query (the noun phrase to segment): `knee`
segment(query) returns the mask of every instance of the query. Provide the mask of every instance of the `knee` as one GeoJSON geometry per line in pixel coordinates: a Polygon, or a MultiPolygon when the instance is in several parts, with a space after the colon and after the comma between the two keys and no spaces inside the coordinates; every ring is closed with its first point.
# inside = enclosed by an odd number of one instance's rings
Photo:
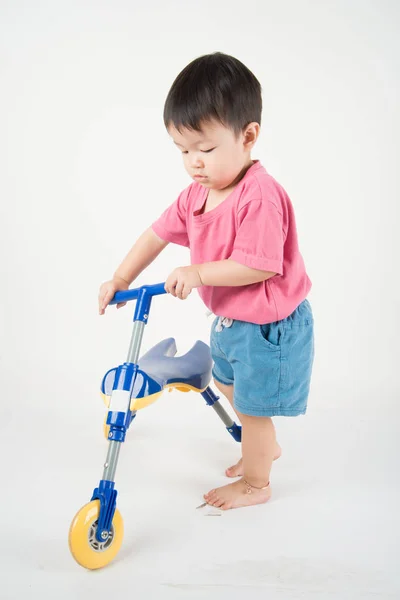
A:
{"type": "Polygon", "coordinates": [[[219,381],[214,378],[213,380],[214,384],[217,389],[221,390],[222,385],[219,381]]]}
{"type": "Polygon", "coordinates": [[[249,424],[249,425],[253,423],[257,424],[266,423],[272,423],[272,421],[271,417],[259,416],[250,415],[241,413],[240,411],[236,411],[239,417],[242,424],[243,425],[247,423],[249,424]]]}
{"type": "Polygon", "coordinates": [[[225,383],[221,383],[221,382],[214,379],[214,384],[217,389],[227,398],[231,401],[233,397],[233,385],[225,385],[225,383]]]}
{"type": "Polygon", "coordinates": [[[230,395],[231,391],[232,391],[233,387],[232,385],[227,385],[223,384],[217,380],[215,378],[214,380],[214,384],[221,393],[225,395],[230,395]]]}

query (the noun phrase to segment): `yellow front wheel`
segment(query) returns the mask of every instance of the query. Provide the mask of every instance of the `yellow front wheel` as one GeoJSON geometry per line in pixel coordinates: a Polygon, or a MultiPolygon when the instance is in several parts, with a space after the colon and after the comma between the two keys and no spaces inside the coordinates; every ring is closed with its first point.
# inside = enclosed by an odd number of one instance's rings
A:
{"type": "Polygon", "coordinates": [[[100,504],[99,500],[94,500],[82,507],[75,516],[71,524],[69,532],[69,548],[74,558],[81,566],[92,570],[104,567],[114,559],[118,552],[121,546],[123,538],[123,520],[118,510],[116,508],[114,515],[108,539],[103,542],[99,542],[96,537],[96,533],[100,509],[100,504]]]}

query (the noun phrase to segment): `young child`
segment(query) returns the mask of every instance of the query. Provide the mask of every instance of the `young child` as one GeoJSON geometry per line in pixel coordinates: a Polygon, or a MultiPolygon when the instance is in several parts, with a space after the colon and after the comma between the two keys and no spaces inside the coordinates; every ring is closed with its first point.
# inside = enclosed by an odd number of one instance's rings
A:
{"type": "Polygon", "coordinates": [[[225,472],[228,477],[241,477],[233,483],[210,491],[204,497],[207,503],[223,510],[263,503],[271,497],[270,474],[272,461],[281,455],[271,416],[297,416],[306,412],[314,352],[312,311],[307,298],[311,286],[298,245],[295,218],[291,202],[284,190],[257,160],[251,160],[251,152],[260,132],[262,104],[260,84],[251,71],[237,59],[219,52],[195,59],[178,75],[169,92],[164,109],[164,121],[168,132],[182,154],[185,168],[193,181],[151,227],[142,234],[117,270],[112,280],[101,285],[99,296],[99,311],[101,315],[117,290],[125,290],[170,242],[190,247],[191,265],[175,268],[166,281],[166,291],[180,299],[186,299],[195,287],[207,306],[217,316],[212,326],[211,349],[214,364],[213,373],[215,385],[233,406],[242,424],[242,460],[225,472]]]}

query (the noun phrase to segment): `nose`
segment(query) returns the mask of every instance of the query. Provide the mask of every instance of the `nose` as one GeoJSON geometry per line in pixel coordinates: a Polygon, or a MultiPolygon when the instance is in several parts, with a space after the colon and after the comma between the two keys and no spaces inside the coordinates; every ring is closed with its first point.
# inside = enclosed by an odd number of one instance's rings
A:
{"type": "Polygon", "coordinates": [[[193,169],[199,169],[204,167],[204,163],[200,155],[196,154],[193,154],[190,159],[190,167],[193,169]]]}

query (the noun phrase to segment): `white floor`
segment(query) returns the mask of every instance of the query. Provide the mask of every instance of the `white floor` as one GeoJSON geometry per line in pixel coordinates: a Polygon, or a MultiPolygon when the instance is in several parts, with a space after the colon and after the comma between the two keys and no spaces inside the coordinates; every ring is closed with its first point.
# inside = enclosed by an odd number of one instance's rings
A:
{"type": "Polygon", "coordinates": [[[275,419],[284,454],[272,470],[273,498],[267,505],[227,512],[213,518],[195,507],[202,502],[202,493],[225,481],[222,470],[239,456],[239,447],[229,436],[215,414],[197,394],[166,394],[154,405],[138,414],[122,451],[117,474],[118,504],[126,525],[123,546],[114,563],[101,571],[89,572],[77,565],[70,555],[67,542],[69,525],[76,511],[87,502],[102,473],[107,443],[102,436],[103,407],[100,399],[80,403],[72,399],[73,410],[68,410],[68,396],[54,396],[54,409],[49,411],[51,392],[44,384],[41,393],[47,396],[47,401],[21,414],[7,403],[0,428],[2,451],[2,491],[1,600],[108,597],[119,593],[131,598],[180,599],[336,599],[400,599],[399,489],[397,425],[381,412],[366,415],[353,403],[352,411],[339,415],[332,402],[316,402],[321,390],[314,390],[307,416],[296,419],[275,419]]]}

